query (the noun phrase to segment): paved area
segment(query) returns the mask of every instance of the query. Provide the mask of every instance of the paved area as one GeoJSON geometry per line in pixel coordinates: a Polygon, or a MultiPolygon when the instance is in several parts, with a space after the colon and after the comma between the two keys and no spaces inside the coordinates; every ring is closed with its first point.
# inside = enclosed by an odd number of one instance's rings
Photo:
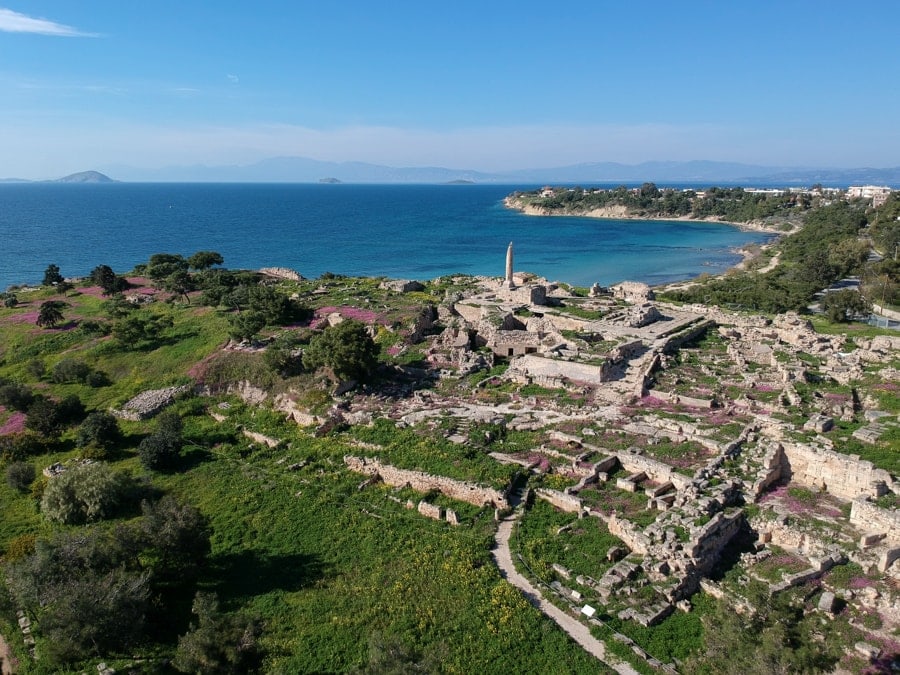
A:
{"type": "Polygon", "coordinates": [[[516,517],[510,517],[501,522],[495,536],[496,545],[493,554],[502,575],[522,592],[529,602],[554,621],[581,646],[592,655],[622,675],[637,675],[637,671],[625,662],[610,662],[604,643],[593,636],[585,625],[543,598],[539,591],[523,576],[514,568],[509,542],[515,523],[516,517]]]}

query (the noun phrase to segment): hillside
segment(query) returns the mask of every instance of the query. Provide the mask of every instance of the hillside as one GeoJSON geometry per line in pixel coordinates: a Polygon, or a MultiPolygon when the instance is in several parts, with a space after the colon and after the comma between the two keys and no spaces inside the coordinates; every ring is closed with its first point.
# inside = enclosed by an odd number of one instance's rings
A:
{"type": "MultiPolygon", "coordinates": [[[[658,672],[662,664],[678,664],[680,672],[746,672],[761,659],[787,671],[844,669],[854,673],[897,659],[898,474],[900,337],[862,324],[785,312],[769,316],[659,300],[641,283],[590,291],[554,284],[517,270],[508,281],[457,275],[420,282],[334,276],[307,281],[291,270],[227,270],[216,252],[157,254],[127,275],[101,266],[79,283],[4,294],[0,315],[0,456],[7,479],[0,487],[0,539],[10,591],[0,608],[0,627],[25,673],[93,670],[101,660],[121,672],[196,672],[204,662],[245,672],[556,672],[562,662],[570,673],[658,672]],[[605,644],[601,662],[568,638],[568,627],[537,610],[496,566],[512,560],[528,582],[605,644]],[[735,606],[757,608],[746,620],[736,621],[735,606]]],[[[799,232],[775,244],[775,257],[793,267],[818,245],[841,249],[859,233],[859,209],[816,211],[799,232]]]]}

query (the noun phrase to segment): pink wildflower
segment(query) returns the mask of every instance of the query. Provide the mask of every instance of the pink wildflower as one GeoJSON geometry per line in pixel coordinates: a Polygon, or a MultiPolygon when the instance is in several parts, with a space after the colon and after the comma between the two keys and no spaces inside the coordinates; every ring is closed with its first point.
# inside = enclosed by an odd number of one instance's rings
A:
{"type": "Polygon", "coordinates": [[[29,312],[26,312],[9,316],[6,320],[11,323],[29,323],[34,324],[38,318],[39,312],[37,311],[33,311],[29,312]]]}
{"type": "Polygon", "coordinates": [[[21,412],[13,412],[6,422],[0,429],[0,435],[9,435],[23,432],[25,429],[25,423],[27,416],[21,412]]]}

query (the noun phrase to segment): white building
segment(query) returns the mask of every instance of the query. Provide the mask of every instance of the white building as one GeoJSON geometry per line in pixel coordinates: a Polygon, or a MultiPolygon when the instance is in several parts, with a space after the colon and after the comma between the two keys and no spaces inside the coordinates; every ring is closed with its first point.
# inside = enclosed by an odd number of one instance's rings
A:
{"type": "Polygon", "coordinates": [[[884,186],[877,186],[868,185],[864,186],[850,186],[847,191],[847,198],[864,198],[868,199],[878,197],[886,198],[891,192],[891,188],[884,186]]]}

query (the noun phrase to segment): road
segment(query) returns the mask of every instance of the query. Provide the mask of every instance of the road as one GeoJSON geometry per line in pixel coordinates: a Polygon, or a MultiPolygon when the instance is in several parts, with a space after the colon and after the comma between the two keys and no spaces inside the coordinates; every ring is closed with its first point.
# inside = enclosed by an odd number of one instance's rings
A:
{"type": "Polygon", "coordinates": [[[613,663],[609,661],[604,643],[593,636],[585,625],[543,598],[539,591],[523,576],[514,568],[509,543],[516,519],[514,516],[503,520],[499,525],[495,538],[496,544],[493,553],[496,562],[504,578],[519,589],[532,605],[549,617],[589,653],[622,675],[639,675],[628,663],[619,662],[613,663]]]}

